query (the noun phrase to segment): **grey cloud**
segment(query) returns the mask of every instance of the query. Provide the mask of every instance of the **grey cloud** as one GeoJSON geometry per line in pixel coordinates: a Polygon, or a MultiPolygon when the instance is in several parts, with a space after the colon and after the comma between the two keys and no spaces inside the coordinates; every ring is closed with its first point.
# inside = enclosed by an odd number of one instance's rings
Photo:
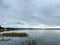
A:
{"type": "Polygon", "coordinates": [[[16,24],[20,24],[24,25],[27,24],[32,25],[39,24],[52,25],[58,25],[56,26],[60,25],[60,20],[59,22],[60,18],[60,1],[58,0],[7,0],[3,1],[5,0],[0,0],[1,4],[0,2],[0,18],[1,22],[6,22],[8,25],[9,21],[6,20],[11,20],[11,22],[9,23],[16,24]],[[16,22],[16,20],[17,20],[17,21],[16,22]],[[23,22],[22,23],[22,21],[23,21],[23,22]]]}

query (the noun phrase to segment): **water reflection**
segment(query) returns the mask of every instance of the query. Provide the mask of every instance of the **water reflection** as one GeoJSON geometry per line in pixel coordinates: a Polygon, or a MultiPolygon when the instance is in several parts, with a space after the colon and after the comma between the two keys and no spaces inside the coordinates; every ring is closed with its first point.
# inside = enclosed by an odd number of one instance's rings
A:
{"type": "MultiPolygon", "coordinates": [[[[14,31],[18,33],[19,32],[25,32],[29,34],[29,37],[21,37],[23,38],[19,37],[0,37],[1,41],[0,39],[0,45],[60,45],[60,30],[32,30],[26,31],[27,30],[23,31],[14,31]]],[[[12,30],[11,32],[13,32],[12,30]]]]}

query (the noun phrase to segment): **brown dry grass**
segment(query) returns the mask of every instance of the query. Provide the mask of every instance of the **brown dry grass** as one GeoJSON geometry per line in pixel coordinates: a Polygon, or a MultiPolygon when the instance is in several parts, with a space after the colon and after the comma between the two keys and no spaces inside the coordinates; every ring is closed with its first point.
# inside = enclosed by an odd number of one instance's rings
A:
{"type": "Polygon", "coordinates": [[[1,29],[0,28],[0,32],[3,32],[5,30],[1,29]]]}
{"type": "Polygon", "coordinates": [[[28,34],[23,32],[21,33],[5,33],[1,34],[2,36],[13,37],[28,37],[28,34]]]}

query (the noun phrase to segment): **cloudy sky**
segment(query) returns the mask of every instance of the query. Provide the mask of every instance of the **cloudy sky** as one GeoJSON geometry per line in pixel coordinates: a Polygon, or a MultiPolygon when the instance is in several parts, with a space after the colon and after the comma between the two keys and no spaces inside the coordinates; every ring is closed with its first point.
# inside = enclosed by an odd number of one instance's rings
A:
{"type": "Polygon", "coordinates": [[[0,25],[4,26],[5,27],[36,27],[39,26],[37,27],[44,26],[60,26],[60,0],[0,0],[0,25]]]}

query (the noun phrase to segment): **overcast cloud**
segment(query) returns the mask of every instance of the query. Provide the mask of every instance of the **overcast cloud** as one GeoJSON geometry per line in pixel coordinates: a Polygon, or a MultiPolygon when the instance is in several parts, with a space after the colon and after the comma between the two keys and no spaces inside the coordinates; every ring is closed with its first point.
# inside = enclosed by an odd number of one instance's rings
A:
{"type": "Polygon", "coordinates": [[[60,0],[0,0],[0,25],[8,27],[11,26],[11,27],[15,26],[20,27],[18,26],[22,27],[35,26],[39,26],[37,25],[42,26],[60,26],[60,0]]]}

